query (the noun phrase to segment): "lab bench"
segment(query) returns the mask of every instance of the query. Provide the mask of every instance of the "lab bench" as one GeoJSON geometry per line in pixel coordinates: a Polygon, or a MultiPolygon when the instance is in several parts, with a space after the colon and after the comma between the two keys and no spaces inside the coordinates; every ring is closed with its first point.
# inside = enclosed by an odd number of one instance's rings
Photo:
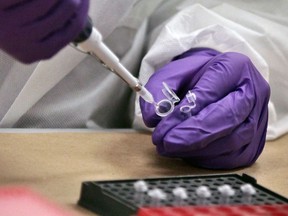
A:
{"type": "Polygon", "coordinates": [[[219,171],[196,168],[178,159],[167,158],[157,155],[155,148],[151,141],[151,134],[129,130],[47,130],[41,129],[37,130],[21,129],[10,130],[2,129],[0,133],[0,186],[23,186],[33,189],[50,200],[75,212],[79,215],[88,216],[96,215],[76,205],[80,195],[81,183],[85,181],[97,181],[131,179],[140,179],[150,177],[164,177],[192,175],[229,174],[247,174],[256,179],[257,183],[283,196],[288,198],[288,174],[287,170],[288,164],[287,156],[288,148],[288,134],[274,141],[267,142],[263,152],[255,164],[251,167],[234,170],[219,171]]]}

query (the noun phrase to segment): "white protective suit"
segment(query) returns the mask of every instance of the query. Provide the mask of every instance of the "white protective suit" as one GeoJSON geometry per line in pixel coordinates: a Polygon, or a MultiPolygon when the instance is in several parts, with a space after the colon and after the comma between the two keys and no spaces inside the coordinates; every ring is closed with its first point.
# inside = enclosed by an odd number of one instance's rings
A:
{"type": "MultiPolygon", "coordinates": [[[[90,14],[96,27],[103,34],[106,44],[116,53],[123,63],[134,75],[138,75],[140,62],[143,58],[140,70],[140,79],[144,84],[155,70],[171,60],[171,58],[193,47],[210,47],[222,52],[229,51],[240,52],[249,56],[262,75],[269,81],[272,92],[269,107],[269,124],[267,138],[272,139],[280,136],[288,131],[288,101],[285,97],[288,87],[288,46],[286,42],[288,33],[288,21],[287,16],[288,4],[286,0],[271,1],[209,0],[124,0],[118,1],[106,0],[91,0],[90,5],[90,14]]],[[[105,128],[129,127],[132,121],[135,128],[144,128],[137,98],[131,97],[131,91],[122,80],[102,67],[95,59],[79,52],[68,46],[50,60],[30,65],[24,65],[15,61],[4,53],[0,53],[0,127],[5,128],[9,127],[60,128],[82,128],[86,127],[105,128]],[[135,115],[132,109],[135,102],[135,115]]]]}

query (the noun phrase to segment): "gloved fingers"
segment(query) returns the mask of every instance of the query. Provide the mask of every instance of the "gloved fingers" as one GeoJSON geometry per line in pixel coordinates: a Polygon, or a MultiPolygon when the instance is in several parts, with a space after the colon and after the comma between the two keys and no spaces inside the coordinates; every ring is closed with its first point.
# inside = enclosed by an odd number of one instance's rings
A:
{"type": "MultiPolygon", "coordinates": [[[[252,82],[249,76],[249,69],[246,65],[250,64],[250,60],[245,56],[241,54],[237,53],[225,53],[217,56],[206,66],[205,71],[199,80],[195,85],[190,86],[192,91],[196,96],[197,100],[196,102],[197,106],[192,111],[192,115],[196,114],[208,105],[216,102],[231,92],[237,90],[242,85],[248,82],[252,82]]],[[[246,93],[254,92],[253,85],[250,85],[251,89],[246,89],[246,93]]]]}
{"type": "Polygon", "coordinates": [[[154,127],[161,121],[162,117],[158,116],[155,111],[155,105],[147,102],[141,98],[140,97],[139,102],[142,115],[142,118],[144,122],[147,127],[152,128],[154,127]]]}
{"type": "Polygon", "coordinates": [[[38,20],[34,23],[29,26],[24,26],[19,29],[16,28],[16,32],[11,36],[24,42],[22,43],[18,43],[17,46],[9,45],[9,43],[5,49],[8,51],[6,52],[14,54],[14,57],[26,63],[30,63],[36,60],[41,59],[47,59],[51,57],[62,48],[72,41],[80,32],[87,21],[87,17],[89,2],[88,0],[82,0],[79,8],[75,9],[77,5],[78,0],[76,1],[71,1],[73,3],[68,3],[69,1],[61,1],[61,5],[59,5],[56,9],[50,12],[56,14],[50,14],[51,17],[44,17],[38,20]],[[29,55],[26,54],[27,50],[29,51],[29,55]],[[72,9],[67,11],[67,8],[72,9]],[[20,33],[17,34],[18,30],[20,33]],[[69,7],[65,6],[70,5],[69,7]]]}
{"type": "Polygon", "coordinates": [[[22,62],[27,63],[31,63],[40,60],[49,58],[69,43],[82,31],[87,19],[89,4],[89,0],[52,0],[48,1],[44,0],[6,0],[0,2],[0,24],[3,31],[0,32],[0,47],[6,52],[22,62]]]}
{"type": "Polygon", "coordinates": [[[266,115],[266,123],[260,125],[260,128],[258,128],[257,123],[258,120],[251,114],[248,119],[230,134],[211,143],[204,149],[196,150],[190,153],[186,152],[182,154],[178,154],[178,156],[182,157],[185,161],[190,163],[195,166],[212,169],[230,169],[248,166],[255,162],[258,157],[263,149],[265,142],[265,124],[267,127],[267,110],[262,114],[266,115]]]}
{"type": "MultiPolygon", "coordinates": [[[[222,99],[207,106],[196,115],[193,115],[184,121],[179,108],[175,109],[173,113],[161,121],[154,130],[152,137],[153,142],[159,150],[159,154],[164,153],[190,152],[198,149],[202,149],[212,142],[228,135],[237,127],[244,122],[251,112],[254,104],[254,97],[246,91],[251,88],[249,84],[246,85],[242,86],[236,91],[232,92],[222,99]]],[[[181,106],[182,103],[178,105],[181,106]]]]}
{"type": "Polygon", "coordinates": [[[250,150],[250,145],[252,145],[253,144],[248,144],[239,149],[235,150],[228,153],[219,155],[215,154],[215,156],[213,157],[209,157],[203,158],[205,157],[196,158],[198,157],[192,158],[184,158],[185,161],[192,164],[193,165],[199,167],[211,169],[218,169],[216,170],[223,169],[234,169],[236,168],[249,166],[255,161],[254,159],[254,155],[255,153],[250,150]]]}
{"type": "Polygon", "coordinates": [[[20,1],[14,1],[16,0],[9,2],[9,6],[5,0],[3,5],[2,6],[0,2],[0,8],[2,9],[1,13],[6,16],[5,17],[5,22],[8,22],[10,27],[11,26],[15,25],[18,27],[29,24],[29,23],[39,19],[39,20],[46,16],[49,12],[55,8],[60,2],[59,0],[39,1],[40,0],[20,1]],[[16,20],[15,17],[20,17],[16,20]]]}
{"type": "MultiPolygon", "coordinates": [[[[206,48],[203,52],[203,55],[199,55],[176,60],[171,62],[154,73],[150,78],[148,82],[145,86],[152,94],[156,103],[166,98],[162,91],[164,82],[179,96],[184,95],[179,91],[183,91],[183,86],[192,85],[196,83],[201,76],[200,69],[213,57],[220,52],[214,51],[209,49],[206,55],[206,48]]],[[[155,105],[145,102],[141,97],[140,99],[140,104],[143,120],[147,127],[155,127],[159,122],[162,118],[158,116],[155,112],[155,105]]]]}
{"type": "Polygon", "coordinates": [[[178,152],[171,152],[167,153],[168,156],[172,156],[184,158],[192,158],[200,160],[201,159],[205,159],[217,157],[219,155],[228,155],[232,152],[236,152],[243,148],[251,143],[254,134],[253,131],[255,131],[255,120],[250,115],[245,121],[236,128],[229,134],[213,141],[204,147],[205,148],[195,149],[188,152],[186,148],[183,152],[176,151],[178,152]]]}
{"type": "MultiPolygon", "coordinates": [[[[230,169],[242,167],[249,166],[255,162],[261,153],[263,149],[265,142],[268,115],[267,109],[264,109],[263,115],[266,116],[263,122],[259,124],[257,119],[251,115],[248,123],[253,127],[249,127],[245,130],[240,133],[236,131],[239,136],[235,136],[231,141],[230,137],[225,138],[218,140],[223,144],[218,148],[227,148],[227,146],[224,147],[225,143],[227,145],[235,141],[235,143],[239,148],[232,149],[221,154],[218,154],[219,149],[214,152],[215,154],[209,156],[205,154],[206,150],[198,151],[198,156],[196,152],[195,152],[194,156],[190,157],[182,158],[186,161],[196,166],[212,169],[230,169]],[[241,145],[237,145],[237,143],[242,143],[241,145]],[[249,132],[249,128],[253,129],[249,132]],[[249,138],[251,141],[249,142],[249,138]],[[248,142],[247,144],[244,143],[248,142]],[[204,155],[201,154],[204,153],[204,155]]],[[[213,145],[212,142],[209,146],[213,145]]],[[[234,133],[231,135],[234,136],[234,133]]]]}
{"type": "Polygon", "coordinates": [[[8,10],[13,7],[24,4],[30,1],[28,0],[10,0],[9,2],[7,1],[0,1],[0,10],[8,10]]]}
{"type": "Polygon", "coordinates": [[[191,56],[193,57],[188,57],[171,62],[160,69],[153,74],[150,78],[148,82],[145,86],[147,89],[153,92],[153,95],[156,102],[161,100],[165,97],[162,92],[163,87],[162,83],[164,82],[181,98],[181,90],[187,91],[187,89],[191,89],[190,86],[194,86],[202,75],[201,68],[214,56],[191,56]]]}
{"type": "Polygon", "coordinates": [[[256,103],[260,105],[261,107],[265,104],[266,106],[268,102],[270,97],[270,88],[269,84],[260,73],[252,63],[248,65],[248,66],[250,73],[251,79],[254,84],[255,88],[255,92],[257,99],[256,103]]]}
{"type": "MultiPolygon", "coordinates": [[[[86,4],[82,4],[80,0],[75,0],[71,1],[59,1],[45,14],[40,18],[34,20],[30,23],[26,23],[22,30],[23,37],[28,36],[25,40],[30,41],[46,42],[44,41],[53,38],[54,33],[58,38],[57,32],[61,33],[62,37],[64,36],[68,37],[72,39],[77,36],[74,31],[75,31],[75,26],[79,26],[79,21],[86,22],[88,8],[86,4]],[[80,19],[76,16],[80,15],[86,17],[80,19]],[[32,30],[34,34],[32,35],[28,34],[32,30]],[[85,12],[83,14],[82,12],[84,8],[85,12]],[[70,34],[73,33],[73,35],[70,34]]],[[[76,32],[78,33],[83,29],[80,29],[76,32]]],[[[84,23],[81,25],[84,26],[84,23]]]]}
{"type": "MultiPolygon", "coordinates": [[[[146,85],[147,89],[152,92],[156,102],[165,98],[162,92],[162,86],[159,81],[165,82],[180,98],[184,97],[188,90],[191,90],[197,96],[197,107],[192,111],[193,116],[208,105],[217,101],[226,96],[229,92],[233,91],[246,82],[251,82],[248,71],[250,69],[246,66],[252,63],[245,55],[237,53],[223,53],[225,54],[213,53],[215,54],[204,55],[204,57],[201,55],[183,58],[170,63],[155,73],[146,85]]],[[[144,123],[149,127],[155,127],[161,119],[153,111],[154,107],[153,106],[142,101],[141,105],[144,123]]]]}

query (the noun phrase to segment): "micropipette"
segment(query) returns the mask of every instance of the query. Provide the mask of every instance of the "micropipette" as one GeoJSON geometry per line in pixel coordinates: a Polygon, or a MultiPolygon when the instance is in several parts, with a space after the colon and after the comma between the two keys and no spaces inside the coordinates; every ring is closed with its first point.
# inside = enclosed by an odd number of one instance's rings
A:
{"type": "Polygon", "coordinates": [[[107,47],[103,41],[101,33],[94,27],[93,27],[92,23],[90,19],[88,19],[86,24],[83,30],[73,42],[73,45],[78,49],[97,58],[104,66],[117,75],[124,81],[136,92],[146,101],[155,104],[152,94],[142,85],[140,81],[131,74],[120,62],[119,58],[107,47]]]}

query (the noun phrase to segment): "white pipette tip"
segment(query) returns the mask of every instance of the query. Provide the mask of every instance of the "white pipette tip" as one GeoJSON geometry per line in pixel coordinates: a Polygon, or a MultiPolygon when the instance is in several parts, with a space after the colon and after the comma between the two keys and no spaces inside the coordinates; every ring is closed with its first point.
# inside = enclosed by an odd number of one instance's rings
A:
{"type": "Polygon", "coordinates": [[[156,103],[154,101],[153,95],[143,86],[142,86],[140,91],[136,92],[147,102],[152,104],[156,103]]]}

